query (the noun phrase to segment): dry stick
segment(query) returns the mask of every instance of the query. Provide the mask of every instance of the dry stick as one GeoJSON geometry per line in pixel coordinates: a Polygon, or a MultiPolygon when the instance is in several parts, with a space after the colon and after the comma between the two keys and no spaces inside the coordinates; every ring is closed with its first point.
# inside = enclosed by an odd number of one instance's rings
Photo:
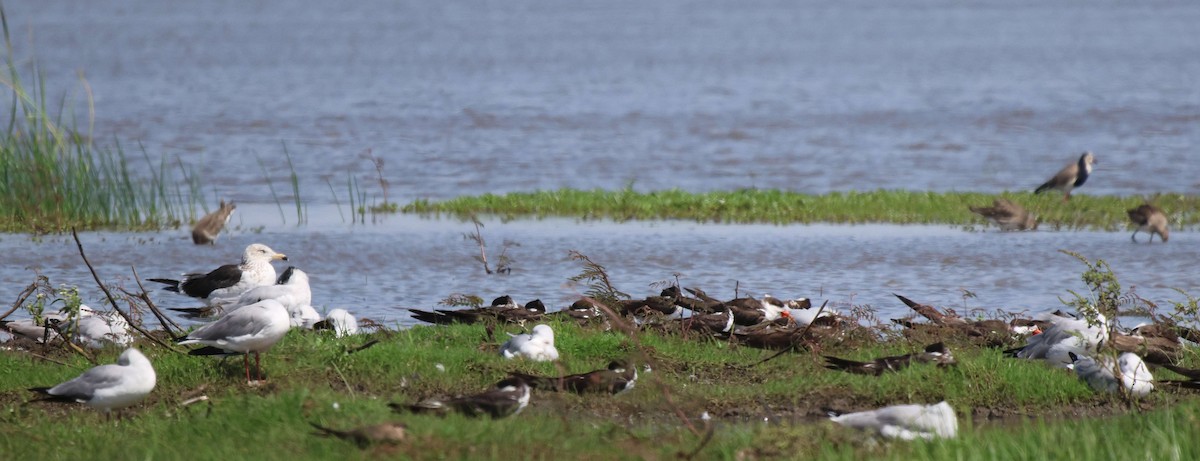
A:
{"type": "Polygon", "coordinates": [[[0,315],[0,320],[6,318],[22,306],[25,301],[37,288],[37,282],[33,282],[22,291],[17,300],[9,310],[2,315],[0,315]]]}
{"type": "Polygon", "coordinates": [[[94,268],[86,256],[81,242],[78,236],[76,229],[72,227],[72,235],[77,245],[80,255],[88,268],[97,284],[105,294],[113,309],[126,320],[129,325],[143,335],[167,349],[179,353],[183,353],[156,337],[152,335],[136,323],[123,311],[119,307],[110,291],[102,282],[94,268]]]}
{"type": "Polygon", "coordinates": [[[756,366],[776,358],[795,349],[798,343],[798,338],[802,338],[807,335],[808,332],[816,322],[828,303],[828,298],[820,307],[817,312],[812,321],[801,331],[800,335],[795,337],[789,346],[769,357],[753,364],[750,366],[756,366]]]}
{"type": "Polygon", "coordinates": [[[76,368],[71,365],[53,358],[48,357],[38,354],[31,352],[29,352],[30,355],[36,358],[56,363],[64,366],[76,368]]]}
{"type": "Polygon", "coordinates": [[[143,285],[135,266],[131,265],[131,269],[134,275],[134,278],[141,292],[137,297],[145,302],[152,312],[170,335],[169,326],[172,326],[182,333],[184,329],[164,315],[161,311],[152,301],[143,285]]]}
{"type": "Polygon", "coordinates": [[[697,447],[687,454],[683,454],[683,458],[689,460],[694,459],[696,455],[698,455],[703,448],[707,446],[712,439],[715,431],[714,426],[710,421],[705,421],[705,432],[703,438],[700,442],[697,447]]]}

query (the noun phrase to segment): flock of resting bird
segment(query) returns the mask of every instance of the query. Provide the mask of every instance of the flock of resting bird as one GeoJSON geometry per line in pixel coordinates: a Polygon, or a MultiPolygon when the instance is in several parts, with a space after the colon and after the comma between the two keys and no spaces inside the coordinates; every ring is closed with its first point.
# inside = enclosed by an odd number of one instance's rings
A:
{"type": "MultiPolygon", "coordinates": [[[[559,311],[550,313],[539,299],[521,305],[504,295],[486,307],[463,309],[409,310],[413,319],[434,324],[475,323],[523,325],[546,320],[608,326],[613,316],[630,319],[641,328],[720,338],[751,347],[786,350],[816,344],[866,328],[832,309],[814,308],[807,298],[784,300],[769,296],[719,300],[698,289],[670,286],[656,296],[605,304],[586,297],[559,311]]],[[[1200,332],[1173,325],[1150,324],[1124,333],[1102,316],[1089,321],[1058,312],[1022,320],[971,320],[895,295],[929,323],[895,320],[908,331],[949,328],[990,345],[1004,344],[1016,337],[1027,337],[1026,345],[1005,352],[1016,358],[1044,361],[1052,367],[1070,369],[1095,390],[1140,398],[1153,390],[1155,381],[1146,362],[1175,371],[1188,379],[1157,382],[1200,389],[1200,371],[1175,366],[1184,345],[1200,341],[1200,332]],[[1121,352],[1119,356],[1098,354],[1107,344],[1121,352]]],[[[306,273],[292,266],[277,277],[272,261],[288,259],[262,243],[246,247],[239,265],[226,265],[206,273],[187,274],[181,279],[150,279],[173,291],[204,302],[204,308],[178,309],[186,316],[216,318],[176,340],[178,344],[204,346],[188,352],[193,355],[243,355],[246,380],[252,384],[262,380],[260,354],[270,349],[292,328],[329,328],[339,336],[358,333],[357,321],[348,312],[335,308],[323,321],[310,304],[312,297],[306,273]],[[250,378],[249,354],[255,354],[255,381],[250,378]]],[[[638,368],[627,359],[616,359],[603,369],[569,376],[541,376],[513,373],[485,392],[468,396],[391,405],[401,411],[444,413],[450,411],[501,418],[519,413],[529,403],[531,389],[619,394],[634,388],[638,368]]],[[[135,348],[127,348],[115,364],[101,365],[57,386],[32,388],[47,400],[84,403],[107,413],[139,402],[155,388],[156,374],[149,360],[135,348]]],[[[846,426],[870,429],[883,436],[902,439],[954,437],[957,431],[957,415],[945,401],[931,405],[898,405],[857,413],[830,412],[830,420],[846,426]]],[[[130,346],[134,340],[127,322],[120,315],[102,314],[82,305],[77,315],[51,314],[39,323],[32,320],[4,321],[1,325],[12,334],[47,343],[62,335],[89,347],[130,346]]],[[[826,368],[876,376],[916,364],[955,365],[953,353],[941,342],[919,352],[860,362],[826,355],[826,368]]],[[[504,358],[537,361],[558,361],[554,332],[548,324],[538,323],[529,334],[513,335],[498,348],[504,358]]],[[[1063,190],[1065,199],[1088,179],[1095,158],[1086,153],[1036,190],[1063,190]]],[[[1014,203],[998,198],[994,207],[971,209],[994,220],[1005,230],[1034,228],[1037,220],[1014,203]]],[[[1141,229],[1168,240],[1165,215],[1154,206],[1144,205],[1128,213],[1141,229]]],[[[195,244],[212,243],[221,229],[204,228],[227,221],[235,206],[223,202],[214,219],[202,218],[193,234],[195,244]]],[[[318,427],[323,433],[351,437],[363,435],[318,427]]],[[[382,426],[363,430],[392,434],[391,428],[382,426]]]]}

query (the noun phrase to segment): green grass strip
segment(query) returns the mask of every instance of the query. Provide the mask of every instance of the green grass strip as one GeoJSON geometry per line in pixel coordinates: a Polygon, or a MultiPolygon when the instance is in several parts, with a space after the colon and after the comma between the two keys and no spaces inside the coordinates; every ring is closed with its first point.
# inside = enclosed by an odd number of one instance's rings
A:
{"type": "MultiPolygon", "coordinates": [[[[673,189],[652,192],[560,189],[549,191],[517,192],[500,195],[463,196],[443,201],[417,200],[406,205],[401,211],[420,214],[443,213],[462,216],[477,214],[497,215],[507,219],[531,217],[567,217],[583,219],[644,220],[678,219],[714,223],[765,223],[782,224],[822,222],[848,224],[877,223],[912,224],[943,224],[965,226],[991,226],[986,220],[969,211],[969,206],[990,206],[994,198],[1002,196],[1022,205],[1039,217],[1040,229],[1085,229],[1113,231],[1129,229],[1126,211],[1145,202],[1144,197],[1094,196],[1077,194],[1064,204],[1061,193],[1034,195],[1027,192],[1007,192],[1000,194],[882,190],[859,192],[837,192],[815,195],[775,190],[750,189],[696,193],[673,189]]],[[[1153,198],[1153,203],[1167,211],[1173,228],[1193,228],[1200,224],[1200,195],[1163,194],[1153,198]]]]}

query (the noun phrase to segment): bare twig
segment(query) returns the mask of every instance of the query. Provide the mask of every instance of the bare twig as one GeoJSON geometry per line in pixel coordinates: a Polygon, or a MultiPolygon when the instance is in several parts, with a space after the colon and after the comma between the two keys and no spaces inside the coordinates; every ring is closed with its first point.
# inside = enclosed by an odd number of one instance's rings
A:
{"type": "Polygon", "coordinates": [[[182,333],[184,329],[164,315],[158,307],[152,301],[147,291],[142,284],[142,280],[137,271],[135,266],[131,265],[131,269],[134,275],[134,278],[141,292],[137,295],[130,295],[142,300],[156,317],[167,332],[173,336],[176,336],[170,332],[169,327],[172,326],[177,330],[182,333]]]}
{"type": "Polygon", "coordinates": [[[27,298],[38,289],[38,283],[35,281],[28,286],[21,292],[16,301],[10,309],[2,315],[0,315],[0,320],[6,318],[22,306],[27,298]]]}
{"type": "Polygon", "coordinates": [[[683,458],[689,460],[694,459],[696,455],[698,455],[703,448],[707,446],[712,439],[714,434],[714,426],[711,421],[705,420],[705,429],[703,437],[698,446],[690,452],[686,454],[683,454],[683,458]]]}
{"type": "Polygon", "coordinates": [[[479,247],[480,253],[479,259],[483,265],[486,273],[491,275],[493,272],[489,266],[486,254],[486,244],[481,232],[482,223],[473,214],[471,218],[475,227],[475,232],[471,234],[466,234],[466,237],[476,242],[479,247]]]}
{"type": "Polygon", "coordinates": [[[91,273],[95,281],[106,296],[115,311],[125,319],[130,326],[147,338],[167,349],[180,353],[182,352],[152,335],[135,322],[131,317],[119,308],[114,297],[108,288],[103,284],[96,271],[87,258],[80,240],[77,233],[76,229],[72,228],[72,235],[76,243],[81,257],[91,273]]]}

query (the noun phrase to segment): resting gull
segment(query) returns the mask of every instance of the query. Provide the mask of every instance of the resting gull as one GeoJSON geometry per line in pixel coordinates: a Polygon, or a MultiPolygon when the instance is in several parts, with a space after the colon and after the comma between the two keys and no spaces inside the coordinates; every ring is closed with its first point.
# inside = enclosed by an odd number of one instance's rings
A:
{"type": "Polygon", "coordinates": [[[269,349],[282,338],[290,328],[290,319],[287,311],[282,304],[272,299],[268,299],[257,303],[242,307],[228,313],[216,321],[200,327],[178,341],[179,344],[201,344],[212,346],[190,351],[189,355],[226,355],[243,354],[246,379],[250,382],[248,358],[252,351],[256,356],[256,377],[261,381],[260,353],[269,349]]]}
{"type": "Polygon", "coordinates": [[[500,349],[500,354],[508,359],[520,357],[536,361],[553,361],[558,359],[559,354],[554,344],[554,335],[550,326],[544,324],[540,324],[534,327],[531,334],[510,335],[510,339],[503,344],[500,349]]]}
{"type": "Polygon", "coordinates": [[[324,320],[317,322],[313,325],[313,329],[324,329],[333,330],[337,337],[347,336],[357,334],[359,329],[357,319],[345,309],[337,308],[328,312],[324,320]]]}
{"type": "Polygon", "coordinates": [[[156,374],[149,360],[138,349],[128,348],[120,355],[116,364],[107,364],[94,367],[75,378],[52,387],[31,388],[30,390],[47,396],[40,400],[83,403],[108,414],[111,410],[125,408],[142,400],[154,389],[156,382],[156,374]]]}
{"type": "Polygon", "coordinates": [[[1138,355],[1130,352],[1125,352],[1115,359],[1110,356],[1104,356],[1099,359],[1086,356],[1080,356],[1074,353],[1069,353],[1074,362],[1074,370],[1081,380],[1085,381],[1091,388],[1099,392],[1115,393],[1119,391],[1127,392],[1132,396],[1143,397],[1149,394],[1153,388],[1153,377],[1147,366],[1138,355]],[[1121,379],[1118,379],[1114,371],[1119,371],[1121,379]]]}
{"type": "Polygon", "coordinates": [[[868,411],[842,414],[831,411],[830,416],[832,421],[844,426],[875,431],[885,437],[906,440],[944,438],[954,438],[957,432],[957,418],[954,410],[944,401],[934,405],[913,404],[909,405],[896,405],[868,411]]]}
{"type": "Polygon", "coordinates": [[[288,260],[287,256],[276,252],[265,245],[256,243],[245,248],[240,265],[225,265],[205,274],[195,273],[185,274],[183,280],[163,279],[149,279],[150,281],[167,284],[166,290],[181,293],[193,298],[198,298],[208,305],[213,300],[223,298],[234,298],[255,287],[274,284],[276,280],[276,272],[271,262],[275,260],[288,260]]]}

